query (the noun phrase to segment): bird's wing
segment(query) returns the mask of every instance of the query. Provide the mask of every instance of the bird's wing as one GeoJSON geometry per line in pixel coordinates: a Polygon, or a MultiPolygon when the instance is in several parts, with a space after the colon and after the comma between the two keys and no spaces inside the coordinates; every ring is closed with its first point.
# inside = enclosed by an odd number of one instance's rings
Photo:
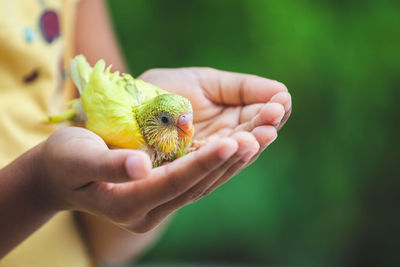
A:
{"type": "Polygon", "coordinates": [[[165,94],[168,93],[168,92],[161,89],[151,84],[139,79],[134,79],[131,75],[127,74],[123,74],[122,77],[125,83],[124,87],[126,91],[127,92],[133,97],[134,103],[133,107],[134,106],[138,105],[151,99],[159,95],[165,94]]]}
{"type": "Polygon", "coordinates": [[[127,100],[131,101],[132,106],[138,105],[159,95],[169,93],[149,83],[143,81],[139,79],[135,79],[129,74],[124,73],[120,75],[119,71],[112,73],[111,71],[112,64],[105,69],[105,63],[103,60],[99,60],[93,68],[88,63],[86,59],[83,55],[79,55],[71,60],[70,65],[71,76],[80,93],[82,93],[91,79],[99,79],[99,77],[106,79],[117,86],[110,87],[100,86],[96,91],[102,91],[111,98],[120,98],[123,94],[127,100]],[[92,74],[93,71],[96,74],[92,74]]]}
{"type": "Polygon", "coordinates": [[[110,65],[106,70],[104,60],[98,60],[89,76],[88,82],[81,94],[82,107],[88,119],[86,123],[86,127],[99,135],[109,144],[121,147],[135,148],[139,148],[143,143],[137,122],[132,111],[132,106],[136,104],[136,100],[125,88],[126,84],[118,72],[110,73],[110,65]]]}

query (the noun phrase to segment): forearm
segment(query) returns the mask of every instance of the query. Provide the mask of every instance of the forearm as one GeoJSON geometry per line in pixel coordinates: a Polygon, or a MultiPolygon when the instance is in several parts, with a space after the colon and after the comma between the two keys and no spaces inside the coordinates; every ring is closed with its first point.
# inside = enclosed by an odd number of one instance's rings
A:
{"type": "Polygon", "coordinates": [[[47,203],[40,179],[38,168],[38,162],[40,150],[39,145],[27,152],[9,165],[4,168],[0,171],[0,258],[7,254],[13,248],[21,242],[48,220],[55,214],[55,210],[52,210],[47,203]]]}
{"type": "Polygon", "coordinates": [[[95,64],[99,59],[103,59],[108,64],[113,64],[113,70],[117,70],[121,72],[126,72],[126,66],[120,52],[119,46],[114,34],[107,12],[107,8],[105,4],[102,0],[84,0],[79,3],[77,11],[77,17],[75,31],[75,50],[76,54],[84,54],[86,58],[91,65],[95,64]]]}

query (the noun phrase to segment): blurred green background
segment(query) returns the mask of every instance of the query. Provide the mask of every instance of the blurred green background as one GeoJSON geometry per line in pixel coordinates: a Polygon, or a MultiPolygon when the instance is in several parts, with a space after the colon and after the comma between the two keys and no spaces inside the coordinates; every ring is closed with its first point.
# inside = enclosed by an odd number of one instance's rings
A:
{"type": "Polygon", "coordinates": [[[293,96],[293,113],[287,124],[280,132],[279,137],[257,162],[212,194],[199,201],[180,210],[163,237],[139,262],[143,264],[154,263],[217,263],[250,265],[309,266],[393,266],[400,263],[399,169],[399,152],[400,46],[400,1],[336,0],[317,1],[277,0],[116,0],[108,2],[117,33],[132,73],[136,76],[149,68],[160,67],[208,66],[231,71],[251,73],[278,80],[286,84],[293,96]]]}

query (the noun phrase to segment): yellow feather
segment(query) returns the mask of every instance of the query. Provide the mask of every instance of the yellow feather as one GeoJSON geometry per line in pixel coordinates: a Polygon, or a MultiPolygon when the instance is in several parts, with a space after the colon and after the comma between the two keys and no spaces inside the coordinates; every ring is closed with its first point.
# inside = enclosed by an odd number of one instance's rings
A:
{"type": "Polygon", "coordinates": [[[81,95],[82,106],[88,119],[86,123],[86,127],[96,133],[103,138],[106,143],[110,145],[126,148],[139,149],[145,145],[145,141],[139,130],[139,127],[132,111],[132,106],[138,104],[138,100],[116,83],[115,79],[119,77],[119,73],[110,74],[108,68],[104,74],[104,69],[105,65],[104,61],[99,61],[95,66],[89,76],[88,82],[81,95]]]}
{"type": "Polygon", "coordinates": [[[135,79],[128,74],[121,74],[117,71],[112,74],[110,65],[106,68],[104,60],[99,60],[93,68],[88,64],[84,56],[80,55],[71,60],[71,75],[80,93],[80,100],[76,99],[71,109],[59,116],[50,116],[46,122],[51,123],[66,120],[76,121],[79,111],[83,111],[86,117],[86,128],[96,133],[110,146],[123,148],[142,149],[149,152],[155,166],[166,160],[172,159],[186,151],[182,145],[188,146],[192,136],[183,142],[178,140],[178,134],[175,124],[171,124],[170,127],[163,126],[157,117],[152,115],[155,107],[170,111],[174,109],[182,109],[178,112],[192,113],[192,107],[187,99],[177,95],[173,95],[157,87],[143,81],[135,79]],[[146,140],[142,134],[146,134],[146,140]],[[169,103],[173,103],[172,107],[169,103]]]}

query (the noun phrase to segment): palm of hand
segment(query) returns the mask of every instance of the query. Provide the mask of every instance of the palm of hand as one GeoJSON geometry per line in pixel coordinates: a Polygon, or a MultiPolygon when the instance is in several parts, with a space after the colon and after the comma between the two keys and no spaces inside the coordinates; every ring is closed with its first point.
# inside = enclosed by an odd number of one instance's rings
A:
{"type": "Polygon", "coordinates": [[[263,148],[266,144],[262,141],[269,138],[263,135],[271,133],[272,129],[267,129],[261,126],[272,125],[278,129],[283,126],[290,114],[291,108],[291,99],[285,86],[281,83],[252,75],[241,74],[226,72],[208,68],[183,68],[181,69],[154,69],[146,72],[142,75],[139,78],[156,85],[170,92],[184,96],[191,101],[194,111],[194,122],[196,131],[195,138],[200,139],[206,138],[214,135],[223,136],[228,136],[239,131],[247,131],[253,133],[263,148]],[[267,102],[273,102],[281,104],[284,110],[278,105],[266,105],[267,102]]]}

